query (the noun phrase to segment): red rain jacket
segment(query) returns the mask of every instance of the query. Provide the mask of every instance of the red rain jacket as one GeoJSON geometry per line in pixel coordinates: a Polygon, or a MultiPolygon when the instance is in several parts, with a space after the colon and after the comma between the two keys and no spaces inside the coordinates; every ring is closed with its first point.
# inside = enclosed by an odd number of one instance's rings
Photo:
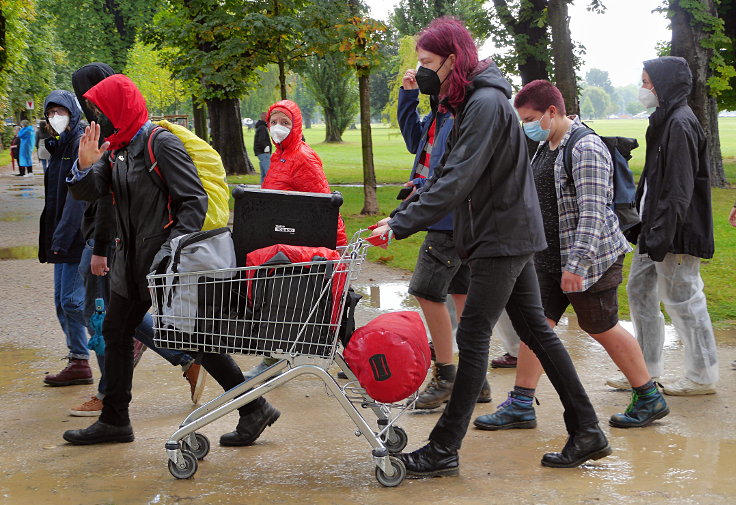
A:
{"type": "MultiPolygon", "coordinates": [[[[291,132],[282,143],[276,145],[276,149],[271,157],[271,163],[262,187],[266,189],[321,193],[330,193],[331,191],[323,170],[321,159],[302,139],[302,115],[297,104],[289,100],[282,100],[272,105],[269,109],[268,114],[269,119],[274,108],[284,109],[290,113],[292,124],[291,132]]],[[[342,218],[338,216],[337,245],[346,245],[347,241],[344,224],[342,218]]]]}

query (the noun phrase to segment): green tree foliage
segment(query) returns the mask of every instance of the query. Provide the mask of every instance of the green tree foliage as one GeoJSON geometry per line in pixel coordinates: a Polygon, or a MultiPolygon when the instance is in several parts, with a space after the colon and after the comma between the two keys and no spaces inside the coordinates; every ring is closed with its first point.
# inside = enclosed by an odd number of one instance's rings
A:
{"type": "Polygon", "coordinates": [[[36,17],[35,3],[24,0],[0,0],[0,110],[8,110],[9,102],[8,92],[10,92],[12,80],[27,63],[27,50],[31,23],[36,17]]]}
{"type": "Polygon", "coordinates": [[[254,120],[258,119],[261,112],[267,112],[268,108],[280,98],[279,89],[279,70],[277,65],[272,64],[267,66],[265,70],[259,70],[256,75],[255,84],[253,88],[249,90],[241,100],[241,114],[254,120]]]}
{"type": "Polygon", "coordinates": [[[171,77],[170,72],[159,63],[158,54],[151,46],[144,43],[139,40],[131,49],[128,55],[124,73],[130,77],[141,91],[147,103],[149,111],[153,114],[160,115],[167,113],[174,106],[174,112],[178,112],[178,104],[186,100],[187,94],[184,85],[171,77]]]}
{"type": "Polygon", "coordinates": [[[583,119],[591,119],[595,118],[595,108],[591,99],[590,96],[584,96],[581,102],[580,111],[583,119]]]}
{"type": "Polygon", "coordinates": [[[401,0],[389,16],[389,22],[399,36],[414,36],[429,24],[433,19],[443,16],[453,16],[462,20],[466,25],[475,39],[479,42],[483,42],[489,35],[491,31],[490,21],[484,7],[485,0],[401,0]]]}
{"type": "MultiPolygon", "coordinates": [[[[412,69],[417,67],[416,44],[414,37],[410,36],[404,36],[399,41],[398,46],[399,46],[397,58],[396,72],[395,77],[390,84],[389,98],[383,112],[389,118],[391,126],[395,128],[398,127],[397,116],[398,99],[399,91],[402,85],[402,79],[407,69],[412,69]]],[[[428,96],[424,95],[420,95],[420,103],[418,109],[421,115],[428,113],[430,109],[428,96]]]]}
{"type": "Polygon", "coordinates": [[[585,74],[585,83],[589,86],[596,86],[601,88],[606,91],[609,95],[613,95],[615,92],[610,80],[609,73],[605,71],[596,68],[592,68],[585,74]]]}
{"type": "MultiPolygon", "coordinates": [[[[604,118],[609,112],[611,108],[611,99],[604,89],[596,86],[588,86],[583,91],[582,97],[584,103],[589,100],[592,107],[592,116],[588,116],[586,117],[600,118],[604,118]]],[[[586,115],[591,112],[588,108],[586,115]]],[[[581,111],[583,109],[581,105],[581,111]]]]}
{"type": "Polygon", "coordinates": [[[304,85],[314,99],[322,108],[326,126],[325,142],[342,142],[341,135],[354,120],[359,110],[359,98],[355,78],[350,67],[348,67],[342,54],[338,53],[329,53],[323,56],[315,56],[309,59],[308,64],[302,73],[304,85]]]}

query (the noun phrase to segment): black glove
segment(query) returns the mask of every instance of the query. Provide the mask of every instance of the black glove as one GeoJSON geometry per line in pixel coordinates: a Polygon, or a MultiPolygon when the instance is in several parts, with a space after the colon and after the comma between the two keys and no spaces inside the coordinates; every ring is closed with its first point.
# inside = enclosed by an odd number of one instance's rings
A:
{"type": "Polygon", "coordinates": [[[154,257],[153,261],[150,268],[150,273],[164,273],[169,262],[172,253],[170,241],[164,242],[159,250],[154,257]]]}

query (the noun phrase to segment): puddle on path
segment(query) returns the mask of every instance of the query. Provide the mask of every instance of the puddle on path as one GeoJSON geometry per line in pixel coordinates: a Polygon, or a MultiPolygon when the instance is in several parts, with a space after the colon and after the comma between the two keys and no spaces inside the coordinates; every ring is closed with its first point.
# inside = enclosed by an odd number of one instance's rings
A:
{"type": "Polygon", "coordinates": [[[12,247],[0,248],[0,260],[21,259],[34,259],[38,257],[38,246],[16,246],[12,247]]]}

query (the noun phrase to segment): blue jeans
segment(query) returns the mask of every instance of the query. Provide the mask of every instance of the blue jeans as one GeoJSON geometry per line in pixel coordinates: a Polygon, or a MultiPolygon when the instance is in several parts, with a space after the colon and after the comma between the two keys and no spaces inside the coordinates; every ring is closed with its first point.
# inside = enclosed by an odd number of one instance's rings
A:
{"type": "MultiPolygon", "coordinates": [[[[94,333],[90,324],[91,317],[95,310],[95,298],[102,298],[105,302],[105,308],[109,307],[109,276],[97,276],[91,273],[90,267],[94,246],[94,240],[88,240],[79,263],[79,272],[84,281],[85,292],[84,319],[90,333],[94,333]]],[[[154,333],[152,316],[146,313],[139,325],[135,328],[134,337],[155,352],[175,366],[189,363],[194,359],[185,352],[171,349],[163,349],[156,347],[153,341],[154,333]]],[[[106,377],[104,356],[96,355],[101,374],[101,378],[98,387],[98,392],[104,396],[106,384],[106,377]]],[[[108,252],[108,266],[111,262],[112,247],[108,252]]]]}
{"type": "Polygon", "coordinates": [[[46,159],[40,159],[40,162],[42,166],[43,172],[44,173],[46,172],[48,160],[46,159]]]}
{"type": "Polygon", "coordinates": [[[263,153],[257,155],[259,162],[260,167],[261,185],[265,179],[265,178],[270,167],[270,163],[271,153],[263,153]]]}
{"type": "Polygon", "coordinates": [[[83,281],[78,271],[78,263],[56,263],[54,267],[54,298],[57,317],[66,338],[66,343],[69,350],[68,357],[72,359],[81,359],[86,360],[90,357],[87,345],[86,324],[83,311],[84,307],[85,295],[83,281]]]}

